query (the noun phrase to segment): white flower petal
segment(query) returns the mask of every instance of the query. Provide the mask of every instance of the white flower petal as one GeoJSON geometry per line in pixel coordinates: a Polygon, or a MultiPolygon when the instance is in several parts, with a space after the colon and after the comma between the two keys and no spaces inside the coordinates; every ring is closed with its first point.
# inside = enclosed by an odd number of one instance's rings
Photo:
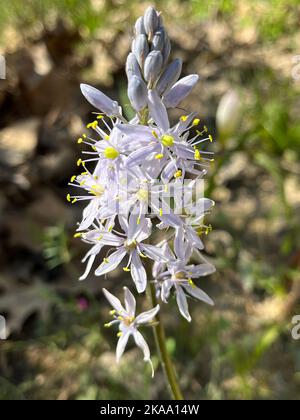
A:
{"type": "Polygon", "coordinates": [[[212,274],[216,271],[215,267],[212,264],[206,263],[192,267],[190,270],[192,274],[192,277],[195,278],[205,276],[212,274]]]}
{"type": "Polygon", "coordinates": [[[119,299],[113,295],[107,290],[104,288],[103,287],[103,292],[106,298],[114,309],[119,313],[121,313],[126,312],[119,299]]]}
{"type": "Polygon", "coordinates": [[[143,351],[144,357],[144,361],[150,363],[150,364],[152,371],[152,377],[154,376],[154,372],[152,363],[150,357],[150,352],[149,347],[147,343],[142,335],[139,331],[135,331],[134,334],[133,334],[136,345],[143,351]]]}
{"type": "Polygon", "coordinates": [[[118,341],[116,351],[116,360],[118,364],[124,352],[130,336],[132,334],[130,330],[128,330],[123,332],[122,333],[122,334],[118,341]]]}
{"type": "Polygon", "coordinates": [[[146,271],[136,250],[135,249],[132,253],[131,266],[130,265],[131,275],[133,280],[136,286],[138,293],[141,293],[145,291],[147,284],[147,276],[146,271]]]}
{"type": "Polygon", "coordinates": [[[96,254],[92,254],[94,255],[91,255],[87,263],[85,272],[84,273],[79,279],[81,281],[86,279],[91,269],[93,264],[96,257],[96,254]]]}
{"type": "Polygon", "coordinates": [[[178,258],[184,259],[185,250],[184,239],[184,233],[183,228],[177,228],[176,231],[174,242],[174,249],[176,254],[178,258]]]}
{"type": "Polygon", "coordinates": [[[127,253],[124,247],[122,247],[109,256],[108,261],[109,262],[104,262],[99,266],[95,272],[95,276],[100,276],[105,274],[116,269],[119,265],[127,253]]]}
{"type": "Polygon", "coordinates": [[[156,143],[152,143],[154,144],[149,144],[146,146],[139,148],[130,154],[126,162],[126,167],[129,168],[133,167],[133,166],[142,164],[148,157],[159,151],[159,147],[161,147],[156,143]]]}
{"type": "Polygon", "coordinates": [[[213,306],[214,304],[213,300],[203,291],[200,288],[193,286],[187,285],[183,286],[186,291],[193,297],[210,305],[213,306]]]}
{"type": "Polygon", "coordinates": [[[167,302],[169,298],[170,292],[173,285],[173,282],[170,280],[164,280],[161,287],[161,298],[164,303],[168,303],[167,302]]]}
{"type": "Polygon", "coordinates": [[[154,260],[160,262],[168,262],[168,259],[166,255],[165,256],[165,252],[162,248],[155,246],[147,244],[140,244],[140,247],[145,255],[154,260]]]}
{"type": "Polygon", "coordinates": [[[136,306],[136,301],[134,296],[131,292],[127,287],[124,287],[125,305],[126,311],[131,317],[135,316],[136,306]]]}
{"type": "Polygon", "coordinates": [[[151,132],[152,130],[147,126],[142,125],[124,124],[117,124],[115,127],[123,134],[127,136],[132,138],[144,140],[146,142],[148,139],[153,137],[151,132]]]}
{"type": "Polygon", "coordinates": [[[191,317],[189,313],[187,299],[184,292],[180,286],[177,286],[176,289],[176,299],[179,310],[182,316],[189,322],[191,322],[191,317]]]}
{"type": "Polygon", "coordinates": [[[147,362],[150,358],[150,352],[149,347],[144,338],[140,332],[136,330],[133,335],[137,346],[141,348],[144,354],[144,360],[147,360],[147,362]]]}
{"type": "Polygon", "coordinates": [[[98,210],[100,205],[100,200],[96,198],[91,198],[91,202],[87,205],[83,211],[83,219],[79,226],[77,230],[80,231],[88,229],[90,227],[97,215],[98,210]]]}
{"type": "Polygon", "coordinates": [[[162,129],[164,132],[168,131],[170,127],[169,120],[165,105],[163,103],[158,94],[156,90],[150,90],[148,94],[148,103],[151,117],[152,117],[158,127],[162,129]]]}
{"type": "Polygon", "coordinates": [[[144,324],[148,323],[153,320],[154,317],[156,316],[160,309],[160,307],[158,304],[156,307],[151,309],[151,310],[144,312],[137,316],[135,320],[135,324],[138,325],[144,324]]]}

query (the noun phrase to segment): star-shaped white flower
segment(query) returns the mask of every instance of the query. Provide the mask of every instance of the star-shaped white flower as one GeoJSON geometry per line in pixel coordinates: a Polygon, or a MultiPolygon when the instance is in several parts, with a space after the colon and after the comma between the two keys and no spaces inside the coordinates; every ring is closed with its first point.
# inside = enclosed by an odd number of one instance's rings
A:
{"type": "Polygon", "coordinates": [[[118,364],[125,350],[127,344],[130,337],[133,336],[136,344],[143,351],[144,357],[144,361],[150,363],[152,371],[152,378],[154,375],[154,371],[150,356],[150,352],[149,347],[142,334],[138,330],[139,327],[143,325],[149,325],[155,317],[160,309],[159,305],[152,309],[136,316],[136,301],[133,295],[127,287],[124,287],[124,293],[125,307],[121,304],[120,300],[105,289],[103,289],[105,296],[113,308],[111,313],[114,317],[114,320],[104,326],[109,327],[117,323],[119,327],[119,332],[118,334],[119,338],[116,350],[116,359],[118,364]]]}

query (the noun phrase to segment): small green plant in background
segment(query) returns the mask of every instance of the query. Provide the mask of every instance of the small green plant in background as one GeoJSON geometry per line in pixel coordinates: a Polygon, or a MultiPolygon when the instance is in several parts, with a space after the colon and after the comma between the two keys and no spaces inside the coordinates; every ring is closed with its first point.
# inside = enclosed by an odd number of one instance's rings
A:
{"type": "Polygon", "coordinates": [[[71,257],[68,247],[68,237],[64,225],[59,225],[57,226],[50,227],[45,230],[43,245],[43,254],[47,262],[48,268],[53,269],[61,265],[69,264],[71,257]]]}

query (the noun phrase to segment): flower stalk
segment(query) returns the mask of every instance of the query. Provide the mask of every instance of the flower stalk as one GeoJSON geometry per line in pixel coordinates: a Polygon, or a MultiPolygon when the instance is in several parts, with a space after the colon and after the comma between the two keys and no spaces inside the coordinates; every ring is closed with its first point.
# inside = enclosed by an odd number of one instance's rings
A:
{"type": "MultiPolygon", "coordinates": [[[[167,349],[166,342],[166,336],[161,314],[160,312],[155,316],[158,322],[156,326],[154,326],[154,333],[156,345],[160,356],[161,363],[164,373],[167,384],[171,395],[174,400],[184,400],[184,398],[180,388],[174,366],[170,355],[167,349]]],[[[150,282],[149,291],[152,306],[155,307],[157,304],[156,292],[154,284],[150,282]]]]}

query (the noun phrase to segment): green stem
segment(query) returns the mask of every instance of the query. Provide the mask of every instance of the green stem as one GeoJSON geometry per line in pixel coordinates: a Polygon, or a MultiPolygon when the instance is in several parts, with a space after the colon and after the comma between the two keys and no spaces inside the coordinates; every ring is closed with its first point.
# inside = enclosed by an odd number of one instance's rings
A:
{"type": "MultiPolygon", "coordinates": [[[[165,376],[171,395],[174,400],[185,400],[181,392],[174,367],[166,346],[166,337],[161,315],[158,313],[157,317],[158,324],[154,328],[154,332],[156,344],[160,355],[161,362],[165,376]]],[[[151,301],[154,308],[158,303],[157,301],[155,287],[153,283],[150,283],[150,291],[151,301]]]]}

